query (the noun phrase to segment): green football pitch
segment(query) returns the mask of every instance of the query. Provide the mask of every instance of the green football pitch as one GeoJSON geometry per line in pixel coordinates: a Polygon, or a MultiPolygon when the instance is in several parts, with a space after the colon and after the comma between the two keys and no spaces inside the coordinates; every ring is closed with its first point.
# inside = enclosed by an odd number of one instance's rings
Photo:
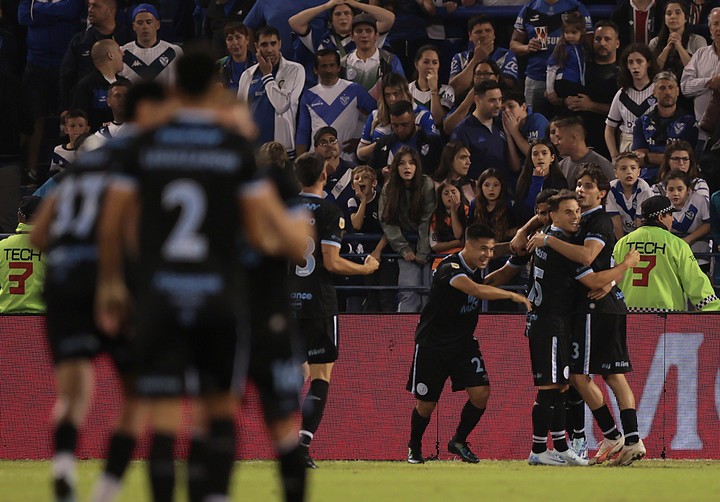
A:
{"type": "MultiPolygon", "coordinates": [[[[500,501],[583,501],[587,500],[638,501],[720,501],[720,461],[667,461],[653,460],[640,462],[625,468],[604,466],[559,468],[551,467],[531,467],[520,461],[483,461],[476,466],[451,461],[431,462],[417,466],[399,462],[318,462],[320,468],[309,473],[309,501],[436,501],[447,502],[471,500],[500,501]]],[[[46,502],[51,500],[49,477],[50,464],[42,461],[0,461],[0,501],[46,502]]],[[[237,462],[232,485],[232,501],[280,501],[276,464],[271,462],[237,462]]],[[[135,502],[149,500],[144,462],[134,462],[129,469],[119,500],[135,502]]],[[[101,464],[93,460],[79,463],[79,501],[86,501],[101,464]]],[[[177,500],[186,501],[184,490],[179,489],[177,500]]],[[[183,482],[180,474],[177,485],[183,482]]]]}

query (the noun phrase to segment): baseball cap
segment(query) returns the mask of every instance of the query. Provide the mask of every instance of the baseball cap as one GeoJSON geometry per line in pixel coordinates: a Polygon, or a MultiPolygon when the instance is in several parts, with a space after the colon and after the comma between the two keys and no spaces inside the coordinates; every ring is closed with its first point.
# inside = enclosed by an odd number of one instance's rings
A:
{"type": "Polygon", "coordinates": [[[37,208],[42,201],[42,198],[37,196],[27,196],[22,198],[19,207],[18,212],[24,216],[28,221],[32,218],[37,208]]]}
{"type": "Polygon", "coordinates": [[[377,30],[377,21],[374,16],[366,13],[361,13],[354,16],[352,22],[352,26],[353,30],[357,25],[366,24],[370,25],[377,30]]]}
{"type": "Polygon", "coordinates": [[[338,134],[336,129],[330,126],[323,126],[316,132],[313,138],[313,143],[316,147],[319,141],[322,136],[328,134],[332,134],[337,139],[338,134]]]}
{"type": "Polygon", "coordinates": [[[678,212],[682,211],[675,208],[670,199],[664,196],[657,195],[649,198],[642,203],[641,209],[643,218],[647,219],[651,219],[663,214],[678,212]]]}
{"type": "Polygon", "coordinates": [[[132,20],[134,21],[137,15],[143,12],[147,12],[153,15],[157,19],[155,20],[160,20],[160,16],[155,6],[150,4],[144,3],[139,5],[132,11],[132,20]]]}

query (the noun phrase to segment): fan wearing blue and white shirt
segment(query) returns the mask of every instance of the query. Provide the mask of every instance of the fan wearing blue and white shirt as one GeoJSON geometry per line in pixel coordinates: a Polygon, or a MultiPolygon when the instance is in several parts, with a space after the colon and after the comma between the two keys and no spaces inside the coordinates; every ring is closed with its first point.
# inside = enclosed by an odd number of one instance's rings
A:
{"type": "Polygon", "coordinates": [[[285,59],[281,54],[281,43],[278,30],[270,26],[264,26],[256,31],[256,54],[258,63],[243,73],[238,84],[238,98],[248,102],[252,115],[260,130],[259,143],[277,141],[283,145],[291,158],[295,157],[296,114],[305,79],[305,71],[302,65],[285,59]]]}
{"type": "Polygon", "coordinates": [[[132,27],[136,35],[136,40],[122,46],[124,67],[120,74],[134,83],[143,80],[155,81],[165,86],[169,87],[173,85],[175,80],[175,64],[183,53],[182,49],[178,46],[159,39],[158,34],[160,23],[158,11],[152,4],[140,4],[134,10],[132,16],[132,27]]]}
{"type": "Polygon", "coordinates": [[[364,88],[358,84],[340,78],[340,56],[334,49],[320,49],[315,55],[315,70],[320,82],[303,93],[300,103],[299,118],[296,139],[296,151],[299,155],[309,149],[312,136],[322,127],[331,126],[337,131],[337,139],[342,145],[343,158],[352,161],[362,130],[365,117],[377,107],[376,102],[364,88]]]}
{"type": "Polygon", "coordinates": [[[338,52],[341,58],[357,48],[352,38],[352,22],[355,12],[364,12],[373,16],[377,21],[377,27],[379,34],[375,46],[379,48],[385,44],[387,34],[392,27],[396,16],[390,11],[379,6],[362,3],[356,0],[330,0],[324,3],[297,13],[288,20],[290,27],[297,36],[295,43],[295,60],[303,64],[306,70],[306,80],[314,85],[316,81],[311,71],[314,63],[313,54],[322,49],[332,49],[338,52]],[[325,21],[323,18],[323,29],[317,29],[317,20],[327,12],[329,13],[328,23],[330,27],[325,28],[325,21]]]}

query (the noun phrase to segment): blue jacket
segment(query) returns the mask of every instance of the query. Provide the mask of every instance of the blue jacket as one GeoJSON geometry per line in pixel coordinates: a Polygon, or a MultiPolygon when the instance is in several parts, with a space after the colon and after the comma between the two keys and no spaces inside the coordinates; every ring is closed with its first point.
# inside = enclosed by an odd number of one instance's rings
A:
{"type": "Polygon", "coordinates": [[[60,66],[66,50],[74,34],[82,29],[81,19],[85,12],[85,0],[57,0],[53,2],[34,0],[21,0],[18,9],[18,19],[19,23],[28,27],[27,38],[27,59],[28,63],[45,68],[55,68],[60,66]]]}

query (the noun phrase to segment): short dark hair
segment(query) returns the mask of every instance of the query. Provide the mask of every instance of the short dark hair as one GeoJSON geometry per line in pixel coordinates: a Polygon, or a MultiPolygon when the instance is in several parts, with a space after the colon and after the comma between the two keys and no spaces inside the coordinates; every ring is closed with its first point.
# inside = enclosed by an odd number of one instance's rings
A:
{"type": "Polygon", "coordinates": [[[209,90],[211,86],[216,80],[216,66],[215,59],[208,43],[204,42],[192,42],[184,45],[184,55],[179,58],[176,69],[176,86],[179,91],[191,97],[197,98],[201,96],[209,90]]]}
{"type": "Polygon", "coordinates": [[[558,194],[560,190],[552,188],[542,190],[536,197],[535,202],[536,206],[543,203],[547,203],[550,198],[558,194]]]}
{"type": "Polygon", "coordinates": [[[502,101],[503,103],[509,101],[515,101],[521,106],[526,102],[525,98],[524,93],[516,90],[511,89],[507,89],[503,91],[502,101]]]}
{"type": "Polygon", "coordinates": [[[482,239],[496,239],[495,234],[492,228],[482,223],[473,223],[467,227],[465,233],[465,237],[466,241],[482,239]]]}
{"type": "Polygon", "coordinates": [[[555,124],[556,128],[565,128],[572,127],[579,128],[582,132],[583,139],[586,135],[586,129],[584,121],[580,116],[576,115],[571,115],[556,121],[555,124]]]}
{"type": "Polygon", "coordinates": [[[280,41],[280,33],[278,29],[273,26],[268,25],[264,25],[255,31],[255,40],[258,41],[263,36],[270,36],[275,35],[280,41]]]}
{"type": "Polygon", "coordinates": [[[108,90],[108,96],[112,90],[113,89],[117,87],[123,87],[130,88],[132,84],[131,83],[131,82],[125,79],[121,80],[119,80],[119,79],[109,85],[108,90]]]}
{"type": "Polygon", "coordinates": [[[397,117],[406,114],[404,113],[409,113],[413,114],[414,112],[413,105],[407,101],[402,100],[394,103],[389,107],[389,111],[391,116],[397,117]]]}
{"type": "Polygon", "coordinates": [[[339,53],[335,50],[327,48],[324,48],[317,51],[314,55],[314,68],[317,69],[319,64],[319,58],[330,55],[334,55],[336,60],[337,65],[340,66],[340,57],[339,53]]]}
{"type": "Polygon", "coordinates": [[[226,36],[232,33],[237,32],[249,38],[249,33],[248,29],[242,22],[236,21],[228,21],[224,26],[223,30],[225,36],[226,36]]]}
{"type": "Polygon", "coordinates": [[[84,118],[87,122],[88,120],[88,115],[84,110],[78,109],[70,109],[66,114],[65,112],[64,119],[66,120],[72,118],[84,118]]]}
{"type": "Polygon", "coordinates": [[[155,81],[141,81],[131,86],[126,97],[126,101],[125,108],[127,121],[135,121],[138,107],[141,102],[148,101],[159,103],[165,101],[167,97],[166,89],[162,85],[155,81]]]}
{"type": "Polygon", "coordinates": [[[620,29],[619,26],[613,21],[608,19],[604,19],[596,22],[594,26],[594,30],[605,27],[608,27],[614,30],[617,36],[618,34],[618,37],[620,33],[620,29]]]}
{"type": "Polygon", "coordinates": [[[295,174],[302,187],[312,187],[320,178],[324,169],[325,160],[316,152],[305,152],[295,159],[294,166],[295,174]]]}
{"type": "Polygon", "coordinates": [[[474,90],[476,97],[483,96],[487,91],[495,89],[501,89],[500,85],[497,81],[491,80],[483,80],[474,86],[474,90]]]}
{"type": "Polygon", "coordinates": [[[476,25],[489,24],[494,28],[494,24],[488,16],[481,14],[482,15],[477,15],[470,18],[467,24],[467,32],[471,32],[476,25]]]}
{"type": "Polygon", "coordinates": [[[567,200],[573,200],[578,201],[578,197],[576,193],[568,189],[562,189],[555,195],[549,198],[547,202],[550,212],[557,212],[561,203],[567,200]]]}
{"type": "Polygon", "coordinates": [[[581,163],[578,167],[578,171],[577,178],[578,180],[585,176],[589,176],[597,186],[599,190],[603,190],[609,193],[610,187],[610,183],[600,167],[594,163],[581,163]]]}
{"type": "Polygon", "coordinates": [[[668,184],[666,183],[673,179],[678,179],[684,182],[687,188],[693,188],[693,181],[689,174],[679,169],[672,169],[665,177],[662,181],[663,183],[668,184]]]}

